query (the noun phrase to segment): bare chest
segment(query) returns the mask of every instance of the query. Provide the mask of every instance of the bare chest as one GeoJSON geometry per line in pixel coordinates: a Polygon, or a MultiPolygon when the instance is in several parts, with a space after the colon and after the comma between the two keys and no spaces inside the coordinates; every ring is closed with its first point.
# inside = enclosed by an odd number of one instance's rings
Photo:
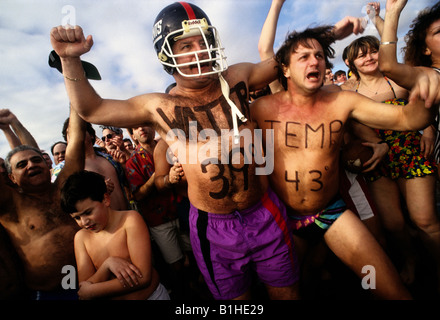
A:
{"type": "Polygon", "coordinates": [[[45,197],[35,197],[18,194],[13,197],[14,206],[11,207],[10,212],[2,216],[2,224],[4,224],[7,229],[16,231],[12,233],[32,238],[42,237],[58,227],[67,225],[72,226],[76,225],[69,215],[63,212],[60,205],[60,201],[56,194],[49,194],[45,197]]]}
{"type": "MultiPolygon", "coordinates": [[[[246,85],[241,82],[231,88],[230,97],[240,111],[248,120],[243,122],[235,117],[228,102],[220,92],[208,102],[201,105],[194,105],[185,100],[176,100],[175,105],[165,108],[157,108],[157,112],[162,128],[161,136],[167,143],[171,152],[176,155],[183,166],[188,183],[188,194],[191,202],[198,208],[212,212],[228,212],[238,207],[237,203],[244,204],[254,203],[254,197],[260,196],[260,185],[255,174],[256,166],[260,164],[255,161],[255,135],[254,130],[257,124],[251,120],[246,85]],[[236,120],[240,138],[237,144],[234,138],[234,119],[236,120]]],[[[261,141],[258,142],[261,147],[261,141]]]]}
{"type": "Polygon", "coordinates": [[[278,114],[274,113],[273,115],[267,114],[265,119],[259,121],[265,130],[270,130],[273,134],[276,149],[284,149],[294,151],[303,151],[307,150],[312,151],[329,151],[339,147],[344,131],[345,118],[337,113],[329,112],[321,110],[316,111],[313,115],[306,113],[292,111],[278,114]]]}
{"type": "Polygon", "coordinates": [[[129,260],[128,248],[127,243],[126,234],[124,230],[120,230],[113,234],[101,232],[99,234],[95,234],[91,235],[90,239],[86,243],[86,247],[96,269],[98,269],[104,262],[108,258],[112,256],[123,258],[129,260]]]}
{"type": "MultiPolygon", "coordinates": [[[[210,99],[175,99],[174,104],[164,108],[157,108],[156,111],[161,125],[162,135],[166,135],[170,131],[176,131],[183,135],[187,139],[193,138],[194,128],[197,134],[205,130],[213,130],[217,135],[221,135],[223,130],[233,130],[233,120],[230,106],[223,95],[219,91],[212,94],[210,99]]],[[[233,87],[230,92],[230,97],[234,102],[240,111],[249,119],[249,106],[247,98],[247,90],[244,83],[240,82],[233,87]]]]}

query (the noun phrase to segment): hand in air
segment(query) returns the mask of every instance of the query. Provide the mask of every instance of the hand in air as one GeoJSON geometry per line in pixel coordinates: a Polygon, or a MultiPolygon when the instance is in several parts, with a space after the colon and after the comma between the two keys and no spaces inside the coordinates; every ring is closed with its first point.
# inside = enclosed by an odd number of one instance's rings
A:
{"type": "Polygon", "coordinates": [[[86,39],[80,26],[72,26],[68,25],[64,26],[60,25],[51,29],[50,36],[51,43],[53,48],[56,52],[61,58],[74,58],[79,57],[83,54],[88,52],[93,45],[93,39],[90,34],[86,39]]]}
{"type": "Polygon", "coordinates": [[[386,11],[389,12],[393,11],[398,13],[400,14],[404,8],[407,2],[407,0],[387,0],[386,5],[386,11]]]}

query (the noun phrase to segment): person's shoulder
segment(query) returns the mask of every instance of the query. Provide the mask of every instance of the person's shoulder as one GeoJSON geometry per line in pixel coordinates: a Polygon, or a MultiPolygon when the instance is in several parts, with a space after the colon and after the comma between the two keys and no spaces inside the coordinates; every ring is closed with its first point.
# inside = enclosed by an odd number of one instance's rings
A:
{"type": "Polygon", "coordinates": [[[140,231],[139,230],[147,229],[147,225],[141,214],[135,210],[125,210],[123,211],[116,211],[116,214],[120,215],[121,223],[120,227],[125,229],[128,233],[129,230],[135,231],[134,230],[140,231]]]}
{"type": "Polygon", "coordinates": [[[244,79],[248,77],[251,73],[254,67],[258,65],[258,64],[253,63],[249,62],[240,62],[242,63],[237,63],[230,66],[229,66],[227,70],[222,73],[222,75],[229,83],[229,80],[236,79],[244,79]]]}
{"type": "Polygon", "coordinates": [[[342,84],[340,86],[342,90],[355,91],[356,89],[357,84],[357,80],[352,78],[350,78],[342,84]]]}
{"type": "Polygon", "coordinates": [[[337,85],[333,84],[330,84],[322,86],[322,89],[327,92],[339,92],[341,91],[341,87],[337,85]]]}
{"type": "Polygon", "coordinates": [[[135,210],[122,210],[120,211],[116,211],[116,214],[120,215],[121,219],[125,220],[124,221],[124,224],[129,223],[138,223],[141,221],[143,221],[143,218],[139,212],[135,210]]]}
{"type": "Polygon", "coordinates": [[[389,78],[386,78],[386,80],[390,83],[392,87],[395,92],[396,96],[399,98],[407,98],[408,94],[409,93],[407,89],[397,84],[396,82],[389,78]]]}
{"type": "Polygon", "coordinates": [[[335,87],[337,87],[336,90],[332,88],[328,88],[322,87],[319,91],[319,98],[326,102],[327,103],[334,103],[338,104],[339,108],[348,107],[352,105],[351,101],[352,102],[355,101],[356,97],[360,96],[361,95],[353,91],[347,90],[343,90],[338,86],[332,85],[335,87]]]}
{"type": "Polygon", "coordinates": [[[277,101],[284,92],[285,91],[280,91],[273,94],[270,94],[262,96],[254,100],[250,103],[250,107],[252,112],[260,112],[266,110],[271,110],[270,106],[277,101]]]}
{"type": "Polygon", "coordinates": [[[227,70],[222,73],[225,74],[226,74],[232,71],[237,71],[243,68],[252,68],[255,64],[256,63],[246,62],[238,62],[240,63],[236,63],[229,66],[227,70]]]}
{"type": "Polygon", "coordinates": [[[81,229],[77,231],[74,237],[75,246],[81,243],[84,243],[90,237],[91,233],[89,230],[83,229],[81,229]]]}

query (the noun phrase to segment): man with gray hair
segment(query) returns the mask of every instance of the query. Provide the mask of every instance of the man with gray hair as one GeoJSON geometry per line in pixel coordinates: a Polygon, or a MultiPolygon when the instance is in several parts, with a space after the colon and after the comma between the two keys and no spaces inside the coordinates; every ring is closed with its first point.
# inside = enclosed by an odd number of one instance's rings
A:
{"type": "MultiPolygon", "coordinates": [[[[5,160],[7,175],[0,174],[0,222],[19,258],[24,274],[24,284],[31,293],[30,299],[65,299],[76,298],[76,287],[62,288],[63,266],[75,266],[73,243],[74,236],[78,229],[77,223],[61,210],[60,201],[60,189],[66,179],[73,173],[84,168],[84,143],[85,123],[75,112],[71,110],[71,139],[68,145],[66,155],[66,164],[55,183],[51,183],[50,170],[46,163],[40,150],[26,145],[22,145],[10,151],[5,160]]],[[[1,241],[0,249],[6,246],[7,242],[1,241]]]]}

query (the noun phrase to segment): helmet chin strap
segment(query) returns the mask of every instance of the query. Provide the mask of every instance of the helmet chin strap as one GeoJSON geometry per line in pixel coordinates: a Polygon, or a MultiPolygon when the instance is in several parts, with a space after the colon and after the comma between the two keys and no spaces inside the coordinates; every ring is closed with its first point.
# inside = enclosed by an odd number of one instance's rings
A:
{"type": "Polygon", "coordinates": [[[223,95],[228,103],[231,109],[232,118],[233,122],[234,140],[234,143],[237,144],[239,143],[239,133],[238,126],[237,117],[243,122],[247,122],[247,119],[241,112],[234,103],[229,97],[230,90],[229,86],[227,82],[219,72],[219,78],[221,86],[221,90],[223,95]]]}

